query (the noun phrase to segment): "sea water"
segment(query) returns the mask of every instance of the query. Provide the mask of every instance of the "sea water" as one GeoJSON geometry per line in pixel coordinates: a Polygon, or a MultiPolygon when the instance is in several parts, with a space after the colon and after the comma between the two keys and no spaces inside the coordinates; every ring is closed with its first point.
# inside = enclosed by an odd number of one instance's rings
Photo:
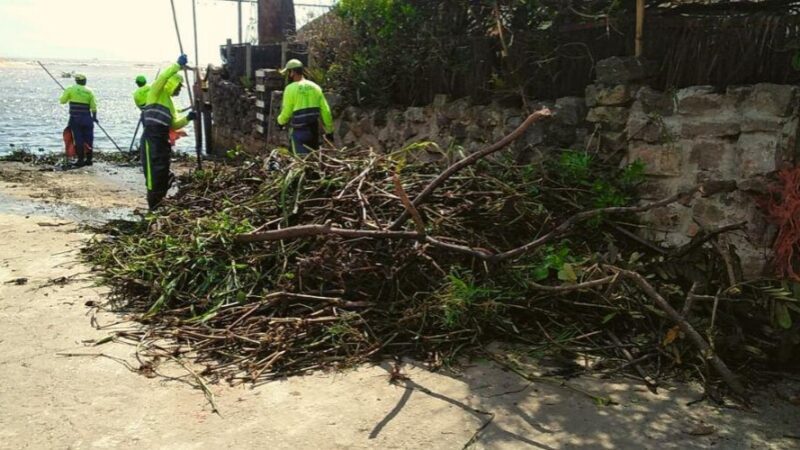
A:
{"type": "MultiPolygon", "coordinates": [[[[34,151],[62,152],[64,148],[62,134],[68,120],[68,106],[59,104],[61,89],[34,60],[0,59],[0,156],[16,148],[26,147],[34,151]]],[[[74,72],[87,75],[87,87],[93,90],[97,101],[99,122],[117,144],[126,151],[130,148],[140,112],[133,102],[132,93],[137,87],[134,80],[137,75],[142,74],[151,82],[159,69],[167,67],[170,63],[139,63],[100,61],[44,60],[41,61],[64,87],[74,84],[73,78],[61,78],[63,72],[74,72]]],[[[95,126],[95,151],[117,151],[115,147],[99,128],[95,126]]],[[[177,142],[178,151],[194,152],[194,141],[192,125],[185,128],[188,135],[177,142]]],[[[180,96],[174,99],[176,109],[182,109],[190,104],[184,88],[180,96]]],[[[135,149],[142,131],[140,127],[138,136],[134,144],[135,149]]]]}

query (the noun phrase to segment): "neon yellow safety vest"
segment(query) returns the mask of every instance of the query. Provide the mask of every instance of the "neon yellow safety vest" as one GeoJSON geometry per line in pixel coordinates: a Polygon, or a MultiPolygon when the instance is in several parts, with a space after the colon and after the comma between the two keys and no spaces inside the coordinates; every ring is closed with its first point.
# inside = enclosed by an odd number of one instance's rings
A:
{"type": "Polygon", "coordinates": [[[75,84],[65,89],[60,98],[60,103],[63,104],[70,103],[70,113],[89,112],[96,112],[97,110],[95,97],[92,91],[88,88],[82,85],[75,84]]]}
{"type": "Polygon", "coordinates": [[[149,125],[160,125],[167,126],[174,130],[182,128],[188,123],[186,116],[179,116],[174,106],[172,99],[172,95],[177,87],[183,83],[183,78],[178,74],[180,67],[176,62],[162,72],[158,78],[151,84],[143,114],[143,120],[145,127],[149,125]]]}
{"type": "Polygon", "coordinates": [[[326,133],[333,133],[334,129],[332,115],[329,107],[321,88],[312,81],[305,79],[287,85],[283,95],[281,112],[277,120],[281,126],[291,122],[290,126],[294,128],[303,127],[316,122],[321,118],[326,133]]]}
{"type": "Polygon", "coordinates": [[[150,85],[145,85],[140,87],[133,92],[133,98],[136,105],[139,109],[143,109],[147,103],[147,97],[150,89],[150,85]]]}

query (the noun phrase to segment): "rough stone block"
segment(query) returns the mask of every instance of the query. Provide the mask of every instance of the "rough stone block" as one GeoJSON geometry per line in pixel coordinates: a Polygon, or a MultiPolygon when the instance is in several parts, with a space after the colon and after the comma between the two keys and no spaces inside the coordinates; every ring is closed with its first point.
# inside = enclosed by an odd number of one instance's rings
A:
{"type": "Polygon", "coordinates": [[[682,162],[682,155],[680,149],[674,146],[662,145],[654,145],[640,144],[632,147],[629,152],[629,160],[634,161],[638,160],[645,164],[645,173],[652,176],[669,177],[679,176],[681,174],[682,162]]]}
{"type": "Polygon", "coordinates": [[[628,138],[625,132],[618,132],[611,131],[607,132],[602,132],[600,136],[601,138],[601,145],[603,149],[612,151],[613,152],[620,151],[626,149],[628,144],[628,138]]]}
{"type": "Polygon", "coordinates": [[[641,108],[644,113],[649,115],[653,114],[663,116],[671,116],[674,112],[675,106],[675,102],[672,96],[645,86],[638,90],[636,94],[636,99],[641,108]]]}
{"type": "Polygon", "coordinates": [[[621,84],[607,87],[605,86],[592,84],[587,86],[585,90],[585,104],[590,107],[599,106],[620,106],[630,103],[633,99],[633,93],[635,88],[626,84],[621,84]]]}
{"type": "Polygon", "coordinates": [[[740,167],[740,177],[747,178],[757,175],[765,174],[776,170],[779,154],[780,136],[768,133],[747,133],[741,135],[737,143],[739,153],[740,167]]]}
{"type": "Polygon", "coordinates": [[[545,139],[545,129],[541,122],[537,122],[528,128],[524,136],[524,141],[527,146],[535,146],[539,145],[543,143],[545,139]]]}
{"type": "Polygon", "coordinates": [[[406,121],[414,123],[422,123],[426,121],[425,113],[423,108],[419,107],[410,107],[404,112],[404,117],[406,121]]]}
{"type": "Polygon", "coordinates": [[[694,219],[701,224],[717,225],[725,221],[726,215],[724,210],[715,198],[697,198],[692,208],[692,214],[694,219]]]}
{"type": "Polygon", "coordinates": [[[433,99],[432,106],[436,108],[440,108],[444,106],[448,103],[449,99],[448,95],[444,94],[436,94],[433,99]]]}
{"type": "Polygon", "coordinates": [[[466,135],[467,139],[478,142],[484,143],[489,139],[490,133],[486,130],[474,123],[471,123],[466,126],[466,135]]]}
{"type": "Polygon", "coordinates": [[[714,121],[707,119],[700,121],[686,121],[682,123],[680,133],[683,138],[709,137],[731,137],[740,134],[741,130],[741,125],[736,121],[729,119],[722,118],[719,120],[714,121]]]}
{"type": "Polygon", "coordinates": [[[523,121],[523,120],[522,116],[518,115],[512,115],[508,117],[507,117],[505,121],[505,126],[507,130],[511,130],[515,129],[521,125],[523,121]]]}
{"type": "Polygon", "coordinates": [[[337,111],[341,108],[344,103],[343,97],[339,94],[333,92],[331,93],[326,93],[325,96],[331,110],[337,111]]]}
{"type": "Polygon", "coordinates": [[[442,107],[442,111],[446,117],[452,120],[456,120],[463,117],[470,106],[470,100],[467,98],[461,98],[450,103],[442,107]]]}
{"type": "Polygon", "coordinates": [[[784,117],[788,116],[796,106],[797,87],[789,85],[782,85],[766,83],[761,83],[753,86],[752,91],[742,104],[741,106],[747,113],[751,113],[784,117]]]}
{"type": "Polygon", "coordinates": [[[350,131],[358,138],[359,138],[365,135],[369,135],[373,133],[372,123],[370,119],[365,117],[352,124],[350,131]]]}
{"type": "Polygon", "coordinates": [[[738,106],[748,98],[751,94],[753,90],[753,86],[731,86],[726,89],[726,96],[733,105],[738,106]]]}
{"type": "Polygon", "coordinates": [[[667,135],[663,120],[658,117],[650,117],[640,113],[634,113],[632,112],[627,122],[625,130],[629,139],[634,140],[639,140],[651,143],[657,143],[665,140],[667,135]]]}
{"type": "Polygon", "coordinates": [[[726,142],[722,140],[712,139],[701,139],[690,141],[691,148],[689,162],[697,164],[699,170],[709,170],[718,169],[729,153],[733,153],[734,149],[726,142]]]}
{"type": "Polygon", "coordinates": [[[583,123],[585,120],[587,112],[586,103],[584,99],[580,97],[564,97],[556,100],[554,114],[554,119],[561,123],[574,126],[583,123]]]}
{"type": "Polygon", "coordinates": [[[546,128],[545,139],[548,143],[557,145],[563,148],[570,147],[574,144],[576,139],[575,126],[556,123],[550,123],[546,128]]]}
{"type": "Polygon", "coordinates": [[[738,182],[738,186],[740,190],[747,192],[764,195],[763,194],[768,194],[770,185],[766,177],[761,175],[758,175],[738,182]]]}
{"type": "Polygon", "coordinates": [[[625,107],[599,106],[589,110],[586,120],[592,123],[598,123],[602,124],[604,129],[618,131],[624,129],[628,119],[629,109],[625,107]]]}
{"type": "Polygon", "coordinates": [[[360,112],[358,108],[351,106],[347,106],[344,110],[342,114],[342,119],[346,121],[352,122],[356,120],[357,120],[358,116],[359,116],[360,112]]]}
{"type": "Polygon", "coordinates": [[[758,132],[779,132],[784,128],[785,120],[779,117],[769,116],[743,116],[741,124],[741,130],[743,133],[758,132]]]}
{"type": "Polygon", "coordinates": [[[485,128],[493,128],[503,123],[503,112],[493,107],[489,107],[484,109],[481,113],[478,113],[478,125],[485,128]]]}
{"type": "Polygon", "coordinates": [[[653,68],[651,64],[641,59],[634,57],[611,57],[597,62],[595,66],[596,75],[596,79],[598,83],[610,85],[620,84],[624,84],[632,81],[641,80],[651,75],[653,68]]]}
{"type": "Polygon", "coordinates": [[[701,115],[715,112],[722,108],[723,104],[723,96],[718,94],[714,93],[714,88],[710,86],[694,86],[679,90],[676,94],[678,113],[686,115],[701,115]]]}
{"type": "Polygon", "coordinates": [[[451,131],[453,137],[458,140],[464,140],[467,136],[466,123],[462,122],[457,122],[453,124],[451,131]]]}
{"type": "Polygon", "coordinates": [[[675,188],[674,183],[665,182],[665,179],[659,179],[651,178],[644,181],[644,182],[637,186],[637,194],[641,199],[650,200],[656,200],[666,198],[677,193],[677,189],[675,188]]]}

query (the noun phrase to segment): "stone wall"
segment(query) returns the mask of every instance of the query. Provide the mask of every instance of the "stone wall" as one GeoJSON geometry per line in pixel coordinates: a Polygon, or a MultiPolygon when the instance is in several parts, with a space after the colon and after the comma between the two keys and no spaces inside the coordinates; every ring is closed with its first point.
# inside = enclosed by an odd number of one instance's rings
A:
{"type": "MultiPolygon", "coordinates": [[[[498,104],[474,105],[466,98],[450,101],[443,95],[439,95],[434,103],[425,107],[411,107],[404,109],[391,109],[363,110],[351,107],[345,108],[337,120],[337,135],[342,145],[350,146],[357,145],[371,147],[379,151],[397,150],[420,142],[429,142],[437,144],[417,153],[417,157],[436,159],[441,151],[457,146],[469,154],[499,140],[519,126],[526,116],[519,107],[502,106],[498,104]]],[[[532,161],[549,148],[572,148],[577,145],[582,146],[588,132],[585,120],[586,108],[583,98],[575,97],[565,97],[552,102],[543,102],[533,107],[548,106],[554,111],[554,119],[536,123],[513,146],[517,156],[523,160],[532,161]]]]}
{"type": "Polygon", "coordinates": [[[221,70],[210,70],[208,80],[208,94],[212,107],[213,135],[213,144],[214,154],[224,155],[227,150],[232,149],[238,146],[252,152],[262,151],[265,146],[260,134],[256,133],[255,126],[257,122],[256,113],[256,96],[251,91],[244,89],[241,85],[225,79],[221,70]]]}
{"type": "Polygon", "coordinates": [[[642,199],[663,198],[701,183],[711,182],[726,186],[730,192],[699,199],[690,207],[678,204],[652,211],[643,218],[655,228],[646,233],[649,238],[672,245],[683,245],[701,230],[747,221],[745,229],[728,237],[728,243],[736,247],[744,275],[750,277],[760,275],[770,257],[770,245],[774,234],[758,208],[759,197],[766,193],[768,175],[785,164],[794,165],[798,144],[798,90],[795,86],[768,84],[734,87],[719,92],[710,86],[698,86],[667,93],[656,91],[645,86],[648,74],[644,65],[637,66],[635,60],[615,58],[598,64],[598,83],[587,88],[588,120],[594,123],[606,150],[624,150],[627,161],[641,160],[645,165],[648,179],[641,189],[642,199]]]}

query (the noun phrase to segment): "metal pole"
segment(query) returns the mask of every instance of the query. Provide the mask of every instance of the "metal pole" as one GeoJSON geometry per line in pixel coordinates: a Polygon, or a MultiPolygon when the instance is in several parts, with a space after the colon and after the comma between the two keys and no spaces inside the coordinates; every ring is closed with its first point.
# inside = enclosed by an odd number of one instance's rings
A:
{"type": "Polygon", "coordinates": [[[195,60],[196,63],[194,72],[195,78],[194,88],[198,89],[195,96],[197,103],[193,104],[194,105],[197,117],[195,121],[196,139],[196,153],[198,157],[202,154],[203,140],[203,128],[202,124],[203,116],[202,114],[203,104],[202,92],[200,84],[200,75],[199,68],[200,64],[198,44],[198,31],[196,13],[196,0],[192,0],[192,7],[193,29],[194,38],[195,60]]]}
{"type": "Polygon", "coordinates": [[[49,71],[40,61],[36,61],[59,87],[63,90],[65,90],[64,86],[52,75],[49,71]]]}
{"type": "Polygon", "coordinates": [[[132,152],[135,141],[138,134],[138,131],[142,122],[141,121],[141,117],[138,122],[137,120],[137,125],[129,147],[129,152],[132,152]]]}
{"type": "MultiPolygon", "coordinates": [[[[182,42],[177,19],[177,13],[176,13],[174,0],[170,0],[172,10],[175,29],[181,54],[184,54],[182,42]]],[[[197,151],[197,168],[202,170],[202,155],[197,151]]],[[[191,105],[194,105],[194,97],[190,86],[187,90],[191,105]]],[[[197,140],[197,134],[199,131],[198,120],[197,117],[194,121],[195,137],[197,140]]],[[[187,67],[184,67],[184,76],[188,84],[189,79],[187,67]]]]}
{"type": "Polygon", "coordinates": [[[196,66],[199,67],[200,63],[198,45],[197,29],[196,8],[196,0],[192,0],[192,6],[193,26],[194,42],[195,58],[196,66]]]}
{"type": "Polygon", "coordinates": [[[238,0],[237,4],[238,8],[238,39],[239,45],[243,43],[242,17],[242,0],[238,0]]]}

